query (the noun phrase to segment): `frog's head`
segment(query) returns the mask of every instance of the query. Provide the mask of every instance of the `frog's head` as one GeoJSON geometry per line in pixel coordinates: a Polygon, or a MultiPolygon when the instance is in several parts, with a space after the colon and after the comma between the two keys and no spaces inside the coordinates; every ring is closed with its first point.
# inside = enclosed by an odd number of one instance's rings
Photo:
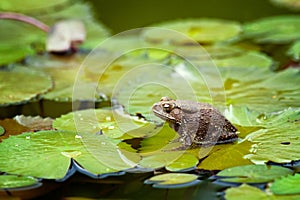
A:
{"type": "Polygon", "coordinates": [[[152,108],[153,113],[158,117],[170,123],[181,123],[182,112],[180,106],[176,104],[176,100],[166,97],[162,97],[160,101],[160,102],[154,104],[152,108]]]}

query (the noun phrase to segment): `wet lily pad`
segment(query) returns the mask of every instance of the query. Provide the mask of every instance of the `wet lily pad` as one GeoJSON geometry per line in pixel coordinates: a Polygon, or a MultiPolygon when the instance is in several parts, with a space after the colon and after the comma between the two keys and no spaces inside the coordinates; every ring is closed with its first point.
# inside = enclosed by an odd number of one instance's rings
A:
{"type": "Polygon", "coordinates": [[[248,183],[262,183],[271,181],[275,179],[283,176],[287,176],[289,174],[293,174],[293,171],[287,168],[282,167],[278,166],[256,165],[246,165],[242,166],[238,166],[230,168],[223,170],[217,174],[221,181],[227,182],[248,183]]]}
{"type": "MultiPolygon", "coordinates": [[[[130,132],[137,128],[149,125],[149,122],[142,119],[140,120],[136,117],[132,117],[126,114],[121,110],[99,109],[88,109],[84,110],[68,113],[70,114],[62,115],[59,119],[57,117],[53,123],[53,127],[60,130],[75,131],[79,133],[103,134],[111,138],[117,138],[122,137],[125,133],[130,134],[130,132]]],[[[145,137],[147,132],[140,131],[142,132],[136,133],[135,137],[145,137]]]]}
{"type": "Polygon", "coordinates": [[[46,92],[52,88],[52,83],[51,78],[47,75],[38,71],[23,67],[16,67],[10,70],[4,70],[0,71],[0,82],[1,82],[0,86],[1,90],[0,99],[0,105],[3,106],[17,104],[28,101],[46,92]]]}
{"type": "Polygon", "coordinates": [[[35,178],[27,176],[6,175],[5,175],[1,175],[0,178],[0,189],[10,189],[21,188],[28,189],[28,187],[33,188],[41,186],[42,184],[35,178]]]}
{"type": "Polygon", "coordinates": [[[300,30],[300,17],[297,15],[287,15],[285,16],[277,16],[264,18],[245,24],[243,28],[244,28],[244,32],[246,37],[253,38],[258,42],[263,43],[273,43],[278,44],[287,43],[295,40],[300,38],[299,34],[298,34],[300,30]]]}
{"type": "Polygon", "coordinates": [[[247,140],[254,143],[250,150],[250,154],[248,154],[244,157],[251,160],[252,162],[261,164],[266,162],[271,161],[279,163],[287,163],[296,160],[300,160],[299,153],[299,129],[300,111],[297,109],[288,109],[277,113],[271,114],[264,116],[260,119],[260,124],[263,128],[252,133],[247,136],[247,140]]]}
{"type": "Polygon", "coordinates": [[[5,139],[0,145],[0,170],[4,172],[16,174],[43,178],[48,179],[61,179],[66,175],[71,163],[71,159],[75,160],[83,168],[91,174],[99,175],[112,173],[134,167],[135,162],[125,157],[116,145],[120,142],[108,138],[103,135],[99,135],[83,134],[79,135],[74,132],[58,131],[39,131],[41,132],[30,133],[26,133],[5,139]]]}
{"type": "MultiPolygon", "coordinates": [[[[153,24],[152,27],[159,27],[173,30],[182,33],[188,37],[191,38],[200,43],[204,43],[204,44],[217,42],[226,40],[231,39],[238,36],[237,35],[241,32],[241,28],[239,23],[234,21],[219,19],[209,19],[185,19],[173,21],[165,22],[158,24],[153,24]]],[[[185,44],[191,42],[183,38],[178,39],[177,34],[173,35],[166,35],[162,34],[163,30],[155,29],[150,30],[146,30],[143,36],[146,40],[152,42],[158,42],[156,41],[162,42],[169,41],[174,44],[178,44],[180,45],[185,44]]]]}
{"type": "Polygon", "coordinates": [[[282,177],[278,179],[277,179],[272,183],[270,188],[273,193],[277,195],[285,195],[300,194],[300,189],[299,185],[300,181],[300,174],[297,174],[293,175],[289,175],[286,177],[282,177]]]}
{"type": "Polygon", "coordinates": [[[168,173],[166,174],[157,175],[151,178],[146,180],[144,183],[147,184],[153,184],[153,187],[158,188],[179,188],[191,186],[199,183],[201,181],[197,180],[198,176],[193,174],[175,173],[168,173]]]}

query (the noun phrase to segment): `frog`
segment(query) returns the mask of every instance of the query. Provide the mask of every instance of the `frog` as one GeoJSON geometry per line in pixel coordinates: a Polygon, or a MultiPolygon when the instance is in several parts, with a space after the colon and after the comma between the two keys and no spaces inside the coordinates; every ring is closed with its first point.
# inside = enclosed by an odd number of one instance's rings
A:
{"type": "Polygon", "coordinates": [[[201,146],[203,145],[208,146],[218,144],[232,143],[238,139],[238,131],[236,127],[217,109],[211,105],[207,103],[198,102],[189,100],[175,100],[168,97],[162,97],[159,102],[153,104],[152,109],[153,113],[158,117],[167,122],[171,128],[175,130],[179,135],[177,141],[181,142],[182,146],[177,149],[186,149],[196,145],[201,146]]]}

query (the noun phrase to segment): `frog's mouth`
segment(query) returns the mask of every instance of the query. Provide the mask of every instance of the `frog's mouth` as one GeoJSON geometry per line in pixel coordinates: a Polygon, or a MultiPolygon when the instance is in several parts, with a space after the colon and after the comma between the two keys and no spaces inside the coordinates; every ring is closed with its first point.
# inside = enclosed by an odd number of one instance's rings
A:
{"type": "Polygon", "coordinates": [[[168,113],[164,111],[161,105],[162,104],[155,103],[152,108],[153,113],[158,117],[164,120],[169,122],[170,121],[174,121],[175,123],[176,119],[168,113]]]}

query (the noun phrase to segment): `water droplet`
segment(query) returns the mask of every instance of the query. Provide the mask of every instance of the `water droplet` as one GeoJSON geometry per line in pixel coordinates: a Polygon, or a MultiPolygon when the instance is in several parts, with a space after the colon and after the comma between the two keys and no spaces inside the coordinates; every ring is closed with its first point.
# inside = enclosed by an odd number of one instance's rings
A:
{"type": "Polygon", "coordinates": [[[106,145],[106,143],[105,142],[101,142],[102,145],[106,145]]]}
{"type": "Polygon", "coordinates": [[[82,136],[78,135],[75,135],[75,139],[82,139],[82,136]]]}
{"type": "Polygon", "coordinates": [[[114,125],[113,127],[112,125],[107,128],[110,130],[114,129],[114,125]]]}
{"type": "Polygon", "coordinates": [[[83,121],[83,119],[84,118],[80,117],[80,120],[83,121]]]}
{"type": "Polygon", "coordinates": [[[26,136],[26,139],[30,139],[30,136],[26,136]]]}
{"type": "Polygon", "coordinates": [[[106,116],[105,120],[108,122],[111,121],[111,117],[110,116],[106,116]]]}
{"type": "Polygon", "coordinates": [[[78,116],[81,117],[83,115],[80,113],[78,113],[78,116]]]}
{"type": "Polygon", "coordinates": [[[94,129],[96,129],[98,127],[94,125],[93,128],[94,129]]]}

